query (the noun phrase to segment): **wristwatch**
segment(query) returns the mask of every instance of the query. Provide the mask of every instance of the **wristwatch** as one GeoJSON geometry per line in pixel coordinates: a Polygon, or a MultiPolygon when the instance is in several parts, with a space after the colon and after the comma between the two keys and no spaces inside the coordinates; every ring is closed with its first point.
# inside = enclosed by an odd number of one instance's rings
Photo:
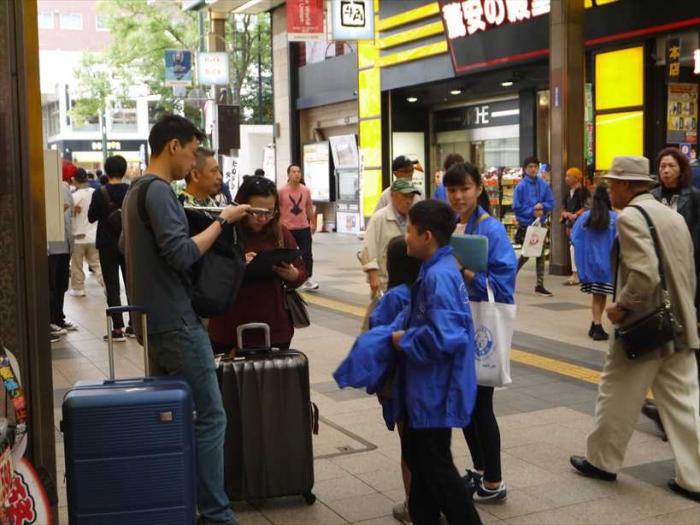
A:
{"type": "Polygon", "coordinates": [[[227,221],[223,218],[219,216],[219,217],[216,218],[216,222],[218,222],[221,226],[223,229],[227,223],[227,221]]]}

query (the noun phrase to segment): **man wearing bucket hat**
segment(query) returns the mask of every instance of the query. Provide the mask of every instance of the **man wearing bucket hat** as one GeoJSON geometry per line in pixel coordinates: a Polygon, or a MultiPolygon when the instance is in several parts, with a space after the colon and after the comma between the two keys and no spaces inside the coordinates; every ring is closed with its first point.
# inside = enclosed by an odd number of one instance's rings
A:
{"type": "MultiPolygon", "coordinates": [[[[404,155],[400,155],[393,160],[392,165],[392,172],[395,180],[405,180],[411,183],[415,171],[424,172],[423,168],[417,160],[413,160],[404,155]]],[[[391,186],[383,191],[373,213],[374,215],[381,209],[389,205],[391,201],[390,195],[391,191],[391,186]]],[[[414,203],[423,198],[419,190],[415,190],[418,192],[414,195],[414,203]]]]}
{"type": "Polygon", "coordinates": [[[584,475],[608,481],[615,480],[648,390],[652,390],[675,457],[676,477],[668,482],[669,489],[687,498],[700,501],[700,443],[698,381],[694,352],[699,347],[694,300],[696,281],[691,238],[682,216],[655,200],[648,190],[653,182],[649,174],[649,161],[644,157],[624,156],[614,158],[611,170],[604,176],[609,181],[612,206],[621,210],[617,222],[619,248],[613,249],[612,264],[617,276],[616,300],[607,310],[608,317],[617,327],[603,370],[596,408],[595,427],[588,437],[586,456],[571,456],[571,464],[584,475]],[[669,300],[677,328],[675,337],[657,347],[637,352],[632,334],[648,315],[658,310],[662,302],[662,285],[660,267],[664,271],[669,300]],[[645,213],[655,230],[658,240],[658,251],[645,213]],[[629,334],[626,339],[622,339],[622,330],[629,334]]]}

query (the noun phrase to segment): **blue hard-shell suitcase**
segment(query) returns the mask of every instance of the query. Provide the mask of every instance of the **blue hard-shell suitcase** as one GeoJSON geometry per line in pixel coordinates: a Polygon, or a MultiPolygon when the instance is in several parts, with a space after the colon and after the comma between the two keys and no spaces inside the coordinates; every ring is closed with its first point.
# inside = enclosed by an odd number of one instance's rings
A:
{"type": "MultiPolygon", "coordinates": [[[[64,397],[62,428],[64,439],[69,520],[71,525],[192,525],[196,517],[196,483],[193,405],[190,389],[185,381],[177,378],[143,378],[114,380],[113,348],[110,340],[110,380],[80,381],[64,397]]],[[[145,312],[137,307],[108,308],[107,314],[132,311],[145,312]]],[[[143,322],[146,369],[148,375],[147,357],[146,318],[143,322]]],[[[107,327],[111,335],[111,321],[107,327]]]]}

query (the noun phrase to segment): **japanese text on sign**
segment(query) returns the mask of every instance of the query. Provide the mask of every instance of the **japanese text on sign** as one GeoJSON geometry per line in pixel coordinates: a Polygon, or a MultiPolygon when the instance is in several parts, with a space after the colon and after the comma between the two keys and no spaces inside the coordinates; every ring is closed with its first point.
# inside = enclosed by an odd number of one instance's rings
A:
{"type": "Polygon", "coordinates": [[[513,23],[541,16],[550,12],[550,0],[468,0],[450,2],[442,7],[442,13],[449,40],[463,37],[502,26],[506,23],[513,23]]]}

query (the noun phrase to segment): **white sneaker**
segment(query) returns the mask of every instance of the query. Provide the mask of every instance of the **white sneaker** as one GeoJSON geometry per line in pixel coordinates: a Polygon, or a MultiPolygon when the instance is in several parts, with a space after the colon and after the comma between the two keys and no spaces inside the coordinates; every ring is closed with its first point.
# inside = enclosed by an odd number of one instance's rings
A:
{"type": "Polygon", "coordinates": [[[399,503],[395,505],[392,509],[392,513],[394,518],[401,523],[405,525],[409,525],[413,523],[412,522],[407,505],[407,502],[404,501],[403,503],[399,503]]]}
{"type": "Polygon", "coordinates": [[[50,328],[50,332],[55,335],[65,335],[67,334],[67,330],[55,324],[51,323],[49,326],[50,328]]]}
{"type": "Polygon", "coordinates": [[[84,297],[86,296],[86,292],[83,290],[79,290],[71,289],[68,294],[74,297],[84,297]]]}
{"type": "Polygon", "coordinates": [[[319,288],[319,284],[309,279],[302,286],[303,289],[307,291],[317,290],[319,288]]]}

